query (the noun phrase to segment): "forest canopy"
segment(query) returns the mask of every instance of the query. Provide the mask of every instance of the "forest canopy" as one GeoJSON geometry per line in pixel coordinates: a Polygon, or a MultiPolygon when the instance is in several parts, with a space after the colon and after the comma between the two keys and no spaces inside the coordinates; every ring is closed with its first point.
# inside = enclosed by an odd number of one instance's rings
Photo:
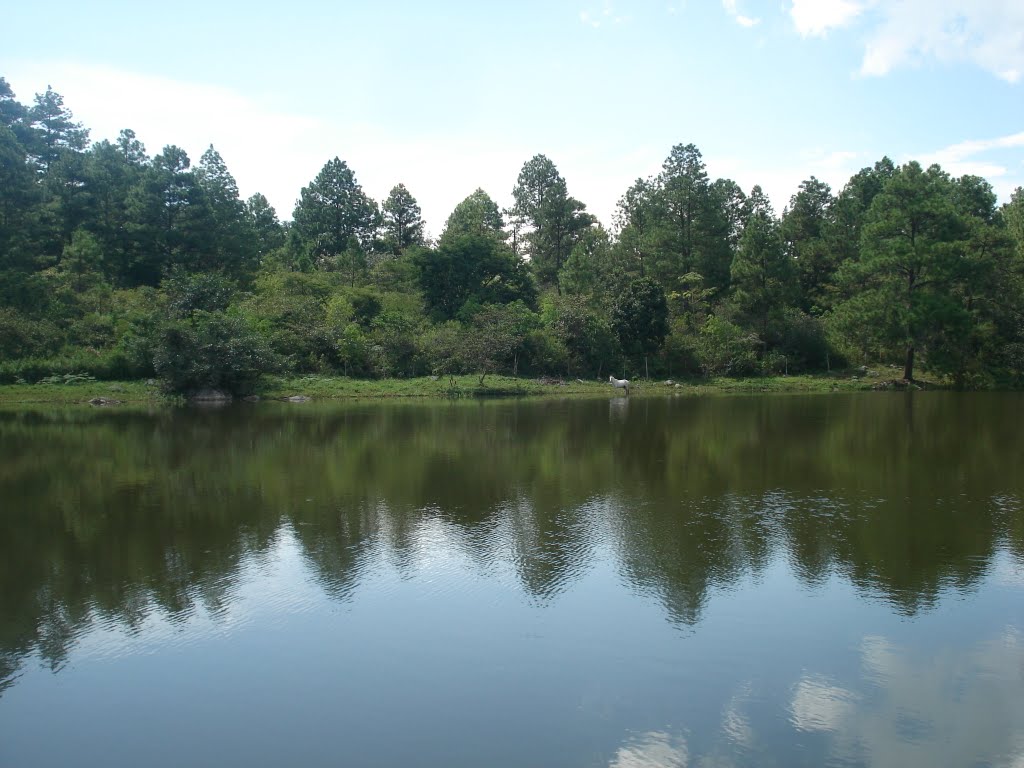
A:
{"type": "Polygon", "coordinates": [[[588,378],[622,371],[681,377],[805,372],[861,364],[897,366],[895,376],[911,379],[921,367],[960,386],[1020,386],[1024,381],[1024,189],[1000,206],[989,182],[977,176],[953,177],[936,165],[896,164],[884,157],[835,190],[813,176],[800,184],[780,214],[757,185],[747,192],[731,179],[711,179],[696,145],[672,146],[659,173],[624,190],[608,229],[569,190],[554,161],[540,154],[526,160],[511,187],[512,206],[503,210],[485,189],[470,190],[448,217],[436,241],[428,240],[417,198],[398,179],[384,201],[368,197],[346,160],[332,157],[300,193],[286,221],[260,193],[243,200],[227,164],[212,145],[194,163],[184,150],[170,144],[151,156],[132,130],[96,142],[51,87],[24,105],[0,77],[0,383],[33,382],[53,374],[84,373],[109,380],[157,376],[174,392],[215,386],[242,394],[267,371],[382,377],[491,372],[588,378]]]}

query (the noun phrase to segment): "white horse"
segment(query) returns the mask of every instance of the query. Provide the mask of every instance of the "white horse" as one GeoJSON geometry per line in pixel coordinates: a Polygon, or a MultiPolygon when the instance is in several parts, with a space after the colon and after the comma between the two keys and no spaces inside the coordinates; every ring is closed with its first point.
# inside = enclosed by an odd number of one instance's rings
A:
{"type": "Polygon", "coordinates": [[[609,382],[616,388],[621,388],[625,389],[626,394],[629,394],[630,381],[627,379],[617,379],[613,376],[609,375],[609,382]]]}

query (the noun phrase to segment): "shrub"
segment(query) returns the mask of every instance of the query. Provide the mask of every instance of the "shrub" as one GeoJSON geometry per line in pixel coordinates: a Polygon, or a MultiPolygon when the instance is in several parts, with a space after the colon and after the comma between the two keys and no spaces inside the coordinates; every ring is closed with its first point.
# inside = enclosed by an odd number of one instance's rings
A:
{"type": "Polygon", "coordinates": [[[828,365],[830,349],[822,320],[794,309],[786,311],[778,353],[784,356],[784,367],[790,372],[800,372],[808,370],[824,370],[828,365]]]}
{"type": "Polygon", "coordinates": [[[702,370],[707,376],[722,375],[739,377],[756,373],[759,368],[757,353],[761,343],[755,335],[726,320],[713,316],[708,318],[701,330],[697,346],[702,370]]]}
{"type": "Polygon", "coordinates": [[[95,351],[77,349],[68,351],[53,357],[30,357],[0,362],[0,384],[16,383],[20,380],[34,383],[48,377],[82,374],[100,380],[124,380],[144,378],[153,375],[153,368],[145,362],[134,359],[122,349],[95,351]]]}
{"type": "Polygon", "coordinates": [[[48,353],[60,347],[60,333],[55,324],[48,320],[40,320],[32,319],[12,308],[0,306],[0,358],[15,358],[48,353]]]}
{"type": "Polygon", "coordinates": [[[153,348],[154,367],[166,390],[176,393],[189,393],[205,388],[219,389],[236,395],[251,392],[262,374],[276,369],[276,358],[264,340],[242,318],[218,312],[195,311],[189,319],[176,318],[167,320],[158,329],[153,348]]]}

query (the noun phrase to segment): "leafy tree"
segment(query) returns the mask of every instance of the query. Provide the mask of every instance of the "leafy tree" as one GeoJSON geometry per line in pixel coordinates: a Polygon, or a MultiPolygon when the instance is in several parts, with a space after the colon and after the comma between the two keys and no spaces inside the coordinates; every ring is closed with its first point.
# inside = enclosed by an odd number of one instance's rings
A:
{"type": "Polygon", "coordinates": [[[889,157],[884,157],[872,166],[864,168],[854,175],[835,198],[829,209],[828,223],[823,232],[832,263],[838,268],[846,262],[858,260],[864,220],[873,201],[897,169],[889,157]]]}
{"type": "Polygon", "coordinates": [[[963,324],[962,307],[949,290],[960,263],[960,242],[966,234],[952,202],[951,182],[937,165],[924,171],[918,163],[912,162],[898,169],[872,201],[864,222],[860,261],[845,264],[841,279],[850,297],[837,312],[837,321],[852,335],[859,336],[862,349],[873,343],[876,349],[887,351],[899,347],[903,350],[905,380],[913,380],[915,355],[935,328],[963,324]]]}
{"type": "Polygon", "coordinates": [[[104,270],[108,278],[120,284],[130,283],[130,266],[135,260],[136,238],[129,212],[129,200],[133,187],[141,183],[144,173],[145,153],[140,144],[134,148],[127,145],[133,142],[137,144],[131,131],[122,131],[119,143],[113,144],[106,140],[94,143],[84,157],[83,180],[88,197],[89,215],[84,226],[98,238],[104,253],[104,270]]]}
{"type": "Polygon", "coordinates": [[[263,374],[276,368],[277,362],[264,340],[240,317],[218,312],[197,311],[187,318],[166,320],[158,330],[153,351],[153,363],[165,389],[171,392],[188,394],[205,388],[211,388],[237,395],[250,393],[263,374]]]}
{"type": "Polygon", "coordinates": [[[706,376],[722,375],[739,377],[753,375],[758,369],[757,355],[762,343],[756,336],[724,318],[712,316],[707,319],[698,336],[697,347],[701,368],[706,376]]]}
{"type": "MultiPolygon", "coordinates": [[[[524,164],[513,191],[515,202],[513,213],[517,232],[525,226],[527,231],[524,237],[525,251],[529,256],[535,272],[542,284],[553,285],[561,294],[560,273],[581,233],[595,223],[596,219],[585,212],[585,205],[568,195],[565,181],[558,173],[553,163],[543,155],[538,155],[524,164]]],[[[518,250],[518,242],[514,247],[518,250]]]]}
{"type": "Polygon", "coordinates": [[[7,126],[0,126],[0,273],[13,269],[28,271],[34,267],[34,254],[31,242],[36,219],[35,210],[40,198],[32,170],[28,165],[26,152],[12,131],[7,126]]]}
{"type": "Polygon", "coordinates": [[[220,154],[210,145],[201,157],[199,166],[195,174],[197,183],[202,190],[212,218],[213,227],[211,241],[207,247],[211,252],[207,260],[218,268],[237,276],[247,273],[255,267],[257,256],[257,245],[254,232],[248,225],[244,204],[240,199],[237,184],[220,154]]]}
{"type": "Polygon", "coordinates": [[[659,284],[650,278],[639,278],[630,282],[618,297],[612,310],[611,322],[624,352],[631,357],[643,355],[646,369],[648,356],[657,352],[660,348],[668,332],[668,307],[665,293],[659,284]]]}
{"type": "Polygon", "coordinates": [[[326,164],[310,185],[302,189],[299,201],[293,213],[293,231],[301,245],[306,248],[316,263],[326,262],[349,250],[353,239],[363,251],[370,247],[376,235],[379,215],[376,203],[365,195],[347,163],[336,157],[326,164]]]}
{"type": "Polygon", "coordinates": [[[1024,312],[1024,264],[1014,252],[1014,240],[1006,218],[996,207],[996,196],[989,183],[975,175],[952,180],[951,201],[963,229],[960,241],[950,246],[959,253],[952,263],[950,290],[961,311],[951,315],[954,322],[931,329],[928,340],[928,362],[931,369],[951,375],[959,386],[985,384],[1002,377],[1014,368],[1011,351],[1024,337],[1024,312]]]}
{"type": "Polygon", "coordinates": [[[187,152],[171,144],[154,158],[130,192],[128,199],[129,227],[134,236],[133,258],[126,270],[126,281],[130,285],[156,285],[164,271],[178,264],[191,270],[214,269],[219,266],[212,244],[215,226],[212,211],[203,189],[191,168],[187,152]]]}
{"type": "Polygon", "coordinates": [[[0,125],[12,129],[24,120],[26,113],[25,107],[15,99],[15,95],[9,84],[4,77],[0,77],[0,125]]]}
{"type": "Polygon", "coordinates": [[[32,130],[32,144],[29,148],[42,171],[46,172],[64,151],[81,152],[87,147],[89,131],[73,120],[73,113],[64,106],[63,97],[48,87],[44,94],[36,94],[34,106],[28,110],[29,125],[32,130]]]}
{"type": "Polygon", "coordinates": [[[381,312],[373,317],[371,335],[374,373],[381,376],[414,375],[421,369],[420,351],[416,342],[422,323],[422,314],[417,311],[410,311],[408,307],[390,307],[386,309],[382,308],[381,312]]]}
{"type": "Polygon", "coordinates": [[[249,229],[255,241],[256,257],[258,261],[274,251],[284,246],[285,242],[285,231],[278,218],[276,211],[264,195],[257,193],[246,200],[244,204],[244,215],[249,229]]]}
{"type": "Polygon", "coordinates": [[[103,251],[100,244],[96,237],[84,229],[78,229],[74,233],[70,243],[64,248],[60,265],[60,270],[70,276],[73,282],[74,290],[80,293],[102,276],[103,251]]]}
{"type": "Polygon", "coordinates": [[[555,336],[564,346],[567,352],[567,376],[571,376],[573,371],[600,375],[601,370],[608,370],[613,361],[619,358],[619,345],[615,330],[605,314],[592,309],[582,296],[561,296],[554,302],[550,324],[555,336]]]}
{"type": "Polygon", "coordinates": [[[524,342],[530,330],[537,326],[537,317],[523,302],[518,300],[504,305],[492,304],[480,308],[473,316],[462,337],[461,360],[466,369],[474,371],[479,376],[478,383],[482,388],[486,374],[496,373],[503,369],[517,373],[519,358],[523,353],[524,342]]]}
{"type": "Polygon", "coordinates": [[[779,227],[770,202],[759,186],[755,186],[749,198],[750,211],[737,253],[732,263],[731,278],[734,291],[733,300],[741,316],[758,331],[763,342],[769,342],[769,328],[771,320],[778,317],[792,296],[792,264],[785,254],[779,227]]]}
{"type": "Polygon", "coordinates": [[[145,146],[138,140],[134,131],[130,129],[122,129],[119,134],[116,145],[122,156],[122,158],[127,165],[138,167],[145,165],[148,161],[145,146]]]}
{"type": "Polygon", "coordinates": [[[95,218],[94,207],[89,181],[87,157],[84,153],[62,152],[52,163],[43,179],[44,194],[48,202],[47,211],[50,222],[48,242],[42,248],[54,256],[58,255],[63,246],[71,241],[72,233],[95,218]]]}
{"type": "Polygon", "coordinates": [[[447,220],[440,240],[459,238],[464,235],[485,235],[503,242],[507,238],[504,229],[505,224],[500,209],[490,196],[483,189],[478,189],[459,203],[447,220]]]}
{"type": "Polygon", "coordinates": [[[62,343],[62,338],[59,330],[51,320],[35,318],[10,306],[0,306],[0,359],[9,360],[51,353],[62,343]]]}
{"type": "Polygon", "coordinates": [[[710,192],[715,205],[724,223],[723,235],[728,244],[730,252],[734,253],[738,248],[750,209],[750,205],[747,197],[740,186],[734,181],[730,179],[718,179],[711,183],[710,192]]]}
{"type": "Polygon", "coordinates": [[[830,289],[833,283],[836,266],[834,256],[825,237],[825,233],[833,200],[829,186],[813,176],[800,184],[799,191],[790,199],[790,203],[782,218],[781,229],[787,255],[794,262],[799,280],[801,306],[806,311],[819,314],[831,307],[830,289]]]}
{"type": "Polygon", "coordinates": [[[624,262],[636,265],[635,269],[641,277],[646,277],[648,264],[656,247],[656,228],[658,224],[658,213],[655,209],[655,184],[650,180],[638,179],[619,200],[614,220],[618,232],[617,247],[625,257],[624,262]]]}
{"type": "Polygon", "coordinates": [[[1007,226],[1009,235],[1013,241],[1018,258],[1024,261],[1024,188],[1018,186],[1011,196],[1010,201],[1002,208],[1002,214],[1007,226]]]}
{"type": "Polygon", "coordinates": [[[599,225],[584,231],[575,245],[561,273],[560,282],[565,294],[583,296],[596,302],[604,302],[616,294],[626,279],[627,265],[621,257],[622,250],[614,248],[608,232],[599,225]]]}
{"type": "Polygon", "coordinates": [[[438,319],[454,319],[468,302],[480,305],[493,303],[503,304],[522,299],[528,305],[535,303],[535,290],[526,266],[508,247],[493,237],[477,234],[454,236],[445,233],[437,249],[421,249],[414,255],[420,285],[428,311],[438,319]]]}
{"type": "Polygon", "coordinates": [[[180,267],[171,271],[163,281],[161,287],[167,301],[167,308],[173,316],[181,318],[191,317],[198,312],[221,312],[226,311],[237,291],[237,284],[232,280],[219,273],[211,272],[190,273],[180,267]]]}
{"type": "MultiPolygon", "coordinates": [[[[511,210],[512,217],[517,226],[517,231],[521,228],[537,228],[539,221],[542,217],[541,210],[553,188],[560,183],[564,183],[553,162],[543,155],[538,154],[525,163],[519,174],[513,192],[514,204],[511,210]]],[[[519,243],[515,242],[512,247],[518,251],[519,243]]]]}
{"type": "Polygon", "coordinates": [[[712,189],[700,151],[692,144],[674,146],[664,164],[658,180],[657,203],[654,209],[659,218],[655,273],[662,285],[671,285],[678,276],[693,271],[701,272],[710,286],[723,287],[728,283],[728,265],[732,256],[728,247],[729,223],[725,208],[727,199],[717,200],[712,195],[712,189]]]}
{"type": "Polygon", "coordinates": [[[667,290],[671,290],[680,276],[692,272],[699,272],[713,291],[724,291],[728,285],[735,235],[742,228],[743,194],[736,184],[725,179],[710,183],[700,151],[692,144],[673,147],[658,176],[652,180],[638,180],[620,201],[616,219],[619,235],[618,248],[626,260],[633,262],[639,275],[653,277],[667,290]]]}
{"type": "Polygon", "coordinates": [[[382,207],[384,236],[386,247],[391,253],[400,254],[413,245],[423,245],[423,222],[419,205],[403,184],[398,184],[390,192],[382,207]]]}

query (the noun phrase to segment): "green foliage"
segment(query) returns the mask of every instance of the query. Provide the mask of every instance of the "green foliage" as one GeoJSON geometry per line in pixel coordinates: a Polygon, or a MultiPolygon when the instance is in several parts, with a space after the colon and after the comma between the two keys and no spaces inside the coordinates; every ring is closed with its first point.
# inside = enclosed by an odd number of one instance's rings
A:
{"type": "Polygon", "coordinates": [[[608,232],[572,197],[553,162],[540,154],[526,162],[516,180],[508,225],[495,201],[479,188],[454,208],[435,247],[425,242],[421,209],[403,184],[395,184],[381,208],[363,192],[348,164],[334,157],[301,193],[292,221],[282,224],[263,194],[240,201],[236,181],[212,145],[194,168],[184,150],[171,144],[151,158],[131,130],[89,145],[87,133],[51,88],[24,107],[0,77],[0,360],[6,373],[30,380],[82,371],[95,376],[151,375],[156,358],[167,371],[184,367],[167,351],[198,343],[213,326],[269,348],[292,371],[381,377],[417,375],[436,368],[488,375],[496,371],[590,376],[640,359],[669,374],[820,370],[836,360],[902,362],[909,378],[918,363],[962,386],[1018,385],[1024,375],[1024,191],[1018,190],[1000,210],[991,186],[979,177],[951,178],[937,167],[895,166],[887,157],[853,175],[837,194],[814,177],[802,183],[779,220],[760,187],[746,195],[733,180],[710,178],[697,146],[677,143],[655,177],[637,180],[624,194],[608,232]],[[542,318],[535,313],[544,290],[542,318]]]}
{"type": "Polygon", "coordinates": [[[780,339],[775,352],[783,358],[784,373],[799,373],[826,369],[830,363],[831,353],[824,322],[820,319],[794,308],[788,308],[782,319],[780,339]]]}
{"type": "Polygon", "coordinates": [[[554,337],[565,350],[566,362],[566,375],[598,376],[600,371],[611,371],[621,356],[619,339],[609,319],[602,314],[592,309],[581,296],[563,296],[553,303],[550,313],[549,326],[554,337]]]}
{"type": "Polygon", "coordinates": [[[836,266],[835,253],[830,248],[826,236],[833,201],[830,186],[812,177],[800,184],[799,191],[790,200],[789,208],[783,214],[780,229],[785,244],[786,254],[795,265],[800,285],[800,296],[803,309],[819,315],[831,307],[830,287],[833,283],[836,266]]]}
{"type": "Polygon", "coordinates": [[[419,283],[427,309],[435,317],[442,320],[454,319],[468,302],[483,304],[502,304],[520,300],[529,305],[535,304],[536,292],[526,265],[500,241],[487,235],[467,234],[458,236],[444,236],[436,250],[421,249],[415,255],[419,283]]]}
{"type": "Polygon", "coordinates": [[[161,287],[166,298],[169,311],[174,315],[180,317],[188,317],[199,311],[206,312],[225,311],[238,289],[234,281],[222,274],[205,272],[191,273],[179,268],[174,270],[163,280],[161,287]]]}
{"type": "Polygon", "coordinates": [[[420,317],[398,310],[387,310],[375,317],[372,324],[371,338],[373,343],[371,349],[372,355],[371,360],[374,375],[379,377],[402,376],[413,376],[426,371],[426,367],[422,362],[419,348],[416,342],[419,329],[420,317]]]}
{"type": "Polygon", "coordinates": [[[241,302],[240,309],[289,369],[306,372],[345,367],[345,361],[338,358],[337,345],[340,334],[353,318],[352,304],[343,294],[343,278],[339,273],[323,272],[295,272],[275,271],[262,274],[254,281],[252,295],[241,302]]]}
{"type": "Polygon", "coordinates": [[[277,360],[263,339],[240,317],[222,313],[197,310],[187,318],[169,318],[158,328],[153,353],[154,367],[166,391],[174,393],[188,393],[207,388],[222,390],[235,395],[247,394],[253,390],[262,374],[277,369],[277,360]]]}
{"type": "Polygon", "coordinates": [[[552,285],[561,293],[561,272],[574,247],[587,229],[596,223],[596,219],[585,212],[585,205],[568,195],[566,183],[550,160],[543,155],[537,155],[523,165],[514,189],[513,226],[516,237],[516,250],[528,255],[539,281],[544,285],[552,285]]]}
{"type": "Polygon", "coordinates": [[[424,236],[423,231],[424,223],[421,216],[421,210],[416,200],[403,184],[398,184],[390,192],[382,207],[382,218],[385,249],[396,255],[402,253],[412,246],[423,244],[424,236]]]}
{"type": "Polygon", "coordinates": [[[58,328],[50,321],[33,319],[11,307],[0,307],[0,359],[7,360],[44,354],[58,346],[61,338],[58,328]]]}
{"type": "Polygon", "coordinates": [[[345,326],[336,342],[337,357],[346,376],[367,376],[370,372],[370,365],[371,347],[366,334],[356,323],[345,326]]]}
{"type": "Polygon", "coordinates": [[[771,341],[773,323],[777,322],[790,302],[793,294],[793,262],[785,255],[780,231],[769,201],[760,188],[755,186],[748,201],[750,210],[731,269],[731,280],[734,291],[732,300],[744,324],[755,328],[765,344],[771,341]]]}
{"type": "Polygon", "coordinates": [[[46,385],[73,385],[91,383],[95,382],[97,378],[87,373],[82,372],[78,373],[72,373],[59,375],[55,374],[41,379],[36,383],[46,385]]]}
{"type": "Polygon", "coordinates": [[[293,215],[293,231],[300,246],[306,249],[315,263],[328,262],[347,252],[368,248],[376,236],[379,214],[376,203],[365,195],[347,163],[336,157],[326,164],[309,186],[303,188],[293,215]]]}
{"type": "Polygon", "coordinates": [[[720,375],[736,377],[753,375],[759,371],[758,355],[761,344],[755,335],[726,320],[711,316],[700,331],[697,346],[701,369],[707,377],[720,375]]]}
{"type": "Polygon", "coordinates": [[[660,348],[668,332],[668,308],[665,293],[656,282],[649,278],[640,278],[629,283],[616,300],[611,314],[611,325],[615,331],[622,349],[626,355],[631,357],[646,356],[656,353],[660,348]]]}
{"type": "Polygon", "coordinates": [[[449,240],[455,240],[465,235],[480,236],[488,236],[504,241],[506,236],[503,230],[504,222],[500,209],[490,196],[482,189],[478,189],[457,205],[447,220],[439,244],[444,244],[449,240]]]}
{"type": "Polygon", "coordinates": [[[700,352],[697,342],[697,334],[693,333],[688,323],[678,321],[673,323],[664,344],[662,352],[663,367],[668,376],[695,376],[700,375],[704,372],[701,365],[700,352]]]}
{"type": "Polygon", "coordinates": [[[840,278],[850,297],[836,313],[850,326],[862,326],[863,341],[887,352],[903,349],[905,379],[912,379],[916,352],[928,344],[928,335],[936,328],[965,328],[964,319],[956,316],[964,310],[952,289],[958,271],[962,266],[963,241],[967,233],[964,222],[952,205],[950,179],[936,165],[924,171],[917,163],[909,163],[896,171],[873,200],[864,224],[860,261],[844,263],[840,278]]]}
{"type": "Polygon", "coordinates": [[[41,170],[46,171],[66,152],[72,152],[84,150],[88,142],[89,131],[74,121],[71,111],[64,106],[63,97],[48,86],[45,93],[35,95],[35,103],[27,112],[31,139],[29,148],[41,170]]]}
{"type": "Polygon", "coordinates": [[[11,384],[20,381],[37,382],[49,376],[84,375],[103,381],[140,379],[153,375],[152,367],[138,362],[120,348],[98,351],[78,349],[68,351],[52,356],[23,357],[17,359],[0,361],[0,384],[11,384]]]}

